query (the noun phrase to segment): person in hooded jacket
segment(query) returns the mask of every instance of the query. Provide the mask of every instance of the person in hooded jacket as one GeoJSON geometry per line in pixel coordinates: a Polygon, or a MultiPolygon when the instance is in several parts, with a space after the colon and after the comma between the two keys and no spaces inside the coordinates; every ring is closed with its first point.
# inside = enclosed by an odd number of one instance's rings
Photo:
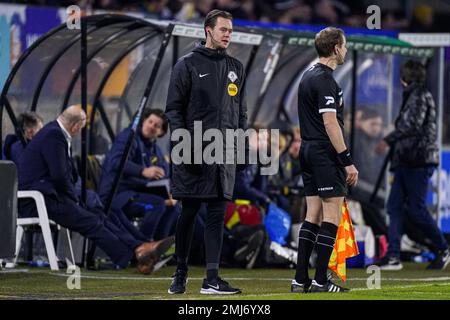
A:
{"type": "MultiPolygon", "coordinates": [[[[173,137],[176,129],[185,129],[193,137],[195,121],[201,121],[203,132],[209,129],[220,129],[225,140],[225,129],[247,129],[247,120],[245,98],[245,73],[242,63],[227,54],[226,50],[230,43],[233,30],[231,13],[214,9],[206,17],[204,23],[206,42],[198,45],[191,52],[180,59],[173,68],[169,88],[166,106],[166,111],[173,137]]],[[[196,162],[175,164],[172,153],[172,171],[171,182],[173,197],[181,200],[182,212],[177,222],[176,239],[176,248],[177,266],[173,281],[168,291],[170,294],[185,293],[188,268],[187,264],[195,217],[202,203],[206,202],[208,211],[205,227],[205,242],[207,275],[203,282],[200,292],[204,294],[236,294],[242,291],[233,287],[219,277],[219,259],[222,246],[224,218],[227,202],[232,199],[236,172],[236,164],[218,163],[209,164],[196,162]]],[[[201,155],[199,151],[191,148],[191,155],[201,155]]]]}
{"type": "MultiPolygon", "coordinates": [[[[141,217],[140,231],[150,239],[160,240],[174,234],[176,221],[181,210],[176,200],[166,199],[161,195],[153,194],[145,187],[148,182],[168,178],[169,174],[169,167],[168,162],[162,151],[156,143],[156,139],[165,135],[168,128],[167,118],[162,110],[146,108],[142,115],[142,122],[132,144],[117,191],[111,206],[113,210],[123,210],[129,219],[141,217]]],[[[129,126],[118,135],[106,156],[103,164],[99,187],[99,195],[105,205],[131,129],[129,126]]]]}

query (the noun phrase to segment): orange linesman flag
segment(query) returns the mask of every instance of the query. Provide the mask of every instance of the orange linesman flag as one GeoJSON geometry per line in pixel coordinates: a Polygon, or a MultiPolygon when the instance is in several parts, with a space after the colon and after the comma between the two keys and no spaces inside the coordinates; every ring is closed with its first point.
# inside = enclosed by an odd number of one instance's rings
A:
{"type": "Polygon", "coordinates": [[[340,223],[338,229],[335,243],[333,251],[331,256],[328,267],[333,271],[344,281],[346,281],[346,258],[349,258],[358,255],[359,253],[358,247],[355,239],[353,227],[351,220],[350,213],[345,198],[342,205],[342,215],[340,223]]]}

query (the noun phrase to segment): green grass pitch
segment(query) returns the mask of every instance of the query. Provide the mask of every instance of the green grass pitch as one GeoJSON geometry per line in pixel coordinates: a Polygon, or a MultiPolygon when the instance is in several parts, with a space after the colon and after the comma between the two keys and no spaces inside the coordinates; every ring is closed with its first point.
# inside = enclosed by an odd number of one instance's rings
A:
{"type": "Polygon", "coordinates": [[[174,270],[174,266],[167,266],[149,276],[140,275],[133,268],[117,271],[87,271],[81,268],[80,289],[69,290],[67,286],[68,274],[63,270],[56,272],[52,272],[47,268],[19,268],[13,271],[7,270],[0,271],[0,299],[112,299],[161,300],[170,299],[195,300],[212,299],[247,300],[403,300],[450,300],[450,268],[444,271],[431,271],[425,270],[426,264],[405,263],[405,268],[401,271],[381,271],[381,289],[367,289],[367,279],[371,274],[366,273],[366,269],[347,269],[347,284],[335,279],[337,284],[343,285],[352,289],[351,293],[341,294],[296,294],[290,293],[290,283],[295,270],[285,269],[221,269],[221,276],[233,285],[242,289],[243,294],[232,296],[207,296],[199,294],[204,271],[202,267],[190,267],[190,276],[186,294],[180,295],[169,295],[167,291],[174,270]]]}

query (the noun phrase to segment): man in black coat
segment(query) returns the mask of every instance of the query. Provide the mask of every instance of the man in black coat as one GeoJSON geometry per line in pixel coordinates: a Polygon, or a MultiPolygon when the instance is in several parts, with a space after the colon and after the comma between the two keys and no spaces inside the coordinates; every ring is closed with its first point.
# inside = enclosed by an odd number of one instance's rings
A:
{"type": "MultiPolygon", "coordinates": [[[[139,271],[143,273],[151,273],[159,257],[171,243],[171,239],[167,239],[156,242],[147,242],[144,236],[138,236],[138,230],[133,230],[133,226],[128,225],[117,214],[111,214],[107,216],[101,212],[91,212],[80,206],[75,186],[78,176],[71,154],[72,138],[76,136],[86,124],[86,113],[78,106],[71,106],[62,113],[56,121],[52,121],[42,128],[26,147],[19,161],[19,190],[39,190],[44,196],[49,218],[64,227],[79,233],[91,240],[109,256],[117,268],[126,268],[133,257],[137,259],[139,271]]],[[[34,206],[28,201],[24,201],[19,204],[19,210],[23,215],[34,215],[34,206]]]]}
{"type": "MultiPolygon", "coordinates": [[[[226,50],[229,44],[232,31],[232,17],[229,13],[214,9],[205,17],[204,28],[207,42],[196,46],[193,51],[180,59],[174,67],[169,87],[166,110],[173,139],[176,129],[186,129],[193,139],[194,121],[200,121],[202,125],[202,133],[209,129],[219,129],[225,138],[225,129],[247,129],[247,121],[244,88],[245,77],[243,65],[237,60],[227,55],[226,50]]],[[[195,162],[175,164],[172,156],[172,167],[171,178],[173,198],[181,200],[183,209],[177,224],[176,243],[177,268],[169,293],[184,293],[187,276],[187,261],[192,235],[194,220],[202,202],[207,202],[208,210],[205,232],[205,240],[207,276],[202,285],[201,294],[231,294],[240,293],[239,289],[233,288],[218,276],[219,261],[222,243],[223,223],[227,200],[232,200],[236,168],[235,164],[195,162]]],[[[203,148],[197,151],[192,148],[191,155],[202,157],[203,148]]],[[[219,151],[226,153],[224,140],[224,149],[219,151]]]]}
{"type": "Polygon", "coordinates": [[[436,257],[427,268],[432,269],[444,269],[450,262],[450,255],[447,243],[436,223],[426,208],[426,199],[428,183],[439,161],[439,149],[437,143],[437,114],[435,104],[431,94],[424,85],[426,74],[425,68],[420,62],[408,61],[402,66],[400,71],[401,81],[404,88],[403,101],[400,113],[395,122],[395,130],[387,136],[377,147],[379,152],[383,151],[389,146],[393,148],[391,166],[393,173],[393,181],[387,205],[387,211],[390,217],[388,254],[380,264],[383,270],[401,270],[403,266],[400,261],[400,246],[403,228],[404,213],[408,214],[409,220],[415,224],[431,241],[435,250],[436,257]],[[409,210],[403,210],[406,203],[409,210]]]}

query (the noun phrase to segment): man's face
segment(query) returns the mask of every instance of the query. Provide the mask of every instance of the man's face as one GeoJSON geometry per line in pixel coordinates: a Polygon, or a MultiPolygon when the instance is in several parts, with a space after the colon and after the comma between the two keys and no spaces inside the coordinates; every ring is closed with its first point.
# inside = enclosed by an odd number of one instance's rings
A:
{"type": "Polygon", "coordinates": [[[345,59],[347,52],[346,43],[346,39],[344,35],[343,37],[343,42],[341,46],[336,46],[337,48],[337,63],[338,65],[342,65],[345,61],[345,59]]]}
{"type": "Polygon", "coordinates": [[[382,128],[383,122],[381,117],[376,117],[374,118],[366,119],[361,121],[360,124],[360,128],[368,135],[373,138],[375,138],[379,136],[382,130],[382,128]]]}
{"type": "Polygon", "coordinates": [[[78,121],[78,122],[71,126],[69,132],[73,138],[74,137],[86,126],[86,123],[87,119],[85,114],[83,114],[82,119],[78,121]]]}
{"type": "Polygon", "coordinates": [[[294,156],[298,156],[300,151],[301,143],[301,138],[299,134],[294,134],[294,137],[291,143],[289,150],[290,154],[294,156]]]}
{"type": "Polygon", "coordinates": [[[233,31],[232,21],[218,16],[216,24],[214,28],[206,27],[207,34],[210,38],[211,42],[215,49],[227,49],[231,41],[231,35],[233,31]]]}
{"type": "Polygon", "coordinates": [[[154,140],[162,134],[163,130],[162,128],[163,124],[163,119],[154,114],[151,114],[148,118],[143,121],[142,126],[142,136],[146,139],[150,140],[154,140]]]}
{"type": "Polygon", "coordinates": [[[42,130],[43,124],[40,120],[35,127],[27,128],[25,130],[25,136],[27,140],[32,140],[34,136],[38,133],[41,128],[42,130]]]}

